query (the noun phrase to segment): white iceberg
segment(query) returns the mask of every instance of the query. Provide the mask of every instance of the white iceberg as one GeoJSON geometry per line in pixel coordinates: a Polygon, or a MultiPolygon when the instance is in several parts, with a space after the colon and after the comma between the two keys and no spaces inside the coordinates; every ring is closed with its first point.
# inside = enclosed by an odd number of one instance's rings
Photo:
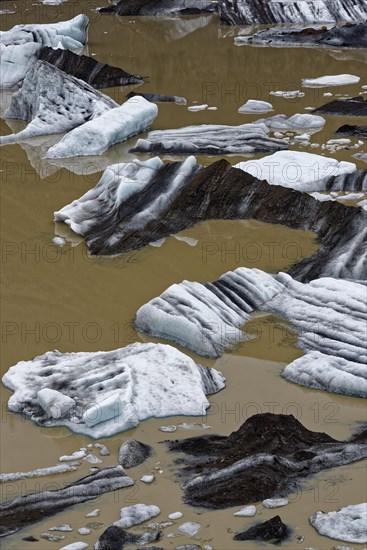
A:
{"type": "Polygon", "coordinates": [[[260,179],[265,179],[269,184],[282,186],[308,192],[321,191],[325,189],[325,185],[328,180],[347,174],[351,174],[357,170],[356,164],[345,161],[338,161],[337,159],[309,153],[296,151],[278,151],[272,155],[236,164],[235,167],[245,171],[260,179]]]}
{"type": "Polygon", "coordinates": [[[273,107],[271,103],[265,101],[255,100],[248,100],[245,104],[241,106],[238,110],[239,113],[265,113],[273,110],[273,107]]]}
{"type": "Polygon", "coordinates": [[[197,522],[187,522],[182,524],[182,525],[178,527],[178,531],[190,537],[194,536],[199,530],[201,528],[201,524],[197,522]]]}
{"type": "Polygon", "coordinates": [[[238,511],[234,513],[234,516],[243,517],[252,517],[256,515],[257,511],[256,506],[252,505],[250,505],[242,508],[238,511]]]}
{"type": "Polygon", "coordinates": [[[71,131],[67,134],[56,144],[48,150],[44,158],[48,159],[59,158],[68,158],[76,156],[95,156],[103,154],[108,148],[148,129],[155,119],[158,113],[158,108],[156,104],[148,101],[141,96],[135,96],[127,101],[119,107],[110,110],[103,114],[99,117],[89,121],[71,131]]]}
{"type": "Polygon", "coordinates": [[[112,524],[123,529],[125,529],[135,525],[138,525],[160,514],[160,507],[153,505],[138,504],[122,508],[120,512],[120,519],[112,524]]]}
{"type": "Polygon", "coordinates": [[[340,74],[338,75],[324,76],[316,78],[308,78],[302,79],[302,87],[317,87],[338,86],[358,83],[361,78],[355,75],[347,74],[340,74]]]}
{"type": "Polygon", "coordinates": [[[10,89],[16,87],[24,78],[26,73],[37,60],[42,47],[62,48],[74,51],[78,51],[86,44],[87,40],[89,20],[86,15],[80,15],[68,21],[52,24],[39,24],[17,25],[8,31],[0,32],[0,89],[10,89]]]}
{"type": "Polygon", "coordinates": [[[256,121],[257,124],[264,124],[272,129],[282,129],[293,130],[316,129],[322,128],[325,124],[326,120],[322,116],[305,113],[305,114],[296,113],[290,117],[285,116],[287,115],[281,114],[277,115],[256,121]]]}
{"type": "Polygon", "coordinates": [[[367,503],[360,503],[362,504],[351,505],[344,507],[337,511],[326,513],[320,511],[315,513],[310,519],[310,523],[320,534],[333,539],[360,544],[365,544],[367,541],[367,503]]]}
{"type": "MultiPolygon", "coordinates": [[[[15,392],[8,401],[9,411],[22,412],[40,425],[47,426],[66,426],[76,433],[81,433],[96,438],[109,436],[127,429],[150,417],[163,417],[175,415],[201,415],[210,406],[205,394],[217,392],[225,386],[224,378],[218,371],[198,365],[192,359],[168,345],[136,343],[110,352],[72,353],[49,352],[30,361],[22,361],[10,368],[3,378],[4,385],[15,392]],[[37,393],[44,388],[50,389],[63,385],[63,393],[75,400],[76,406],[64,418],[52,419],[39,407],[37,393]],[[104,400],[108,402],[109,410],[104,400]]],[[[76,459],[76,454],[71,457],[63,457],[64,460],[76,459]]]]}

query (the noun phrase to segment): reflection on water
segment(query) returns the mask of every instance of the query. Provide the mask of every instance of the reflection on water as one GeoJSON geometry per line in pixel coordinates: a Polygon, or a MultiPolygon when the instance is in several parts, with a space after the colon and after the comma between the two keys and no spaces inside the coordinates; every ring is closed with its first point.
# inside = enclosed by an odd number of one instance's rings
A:
{"type": "MultiPolygon", "coordinates": [[[[104,157],[45,162],[42,154],[60,135],[1,148],[1,206],[2,272],[1,305],[2,324],[1,373],[20,360],[29,359],[55,347],[63,352],[109,350],[138,341],[155,341],[134,331],[133,320],[138,308],[170,285],[183,280],[213,281],[223,273],[241,266],[258,267],[272,273],[289,268],[292,263],[315,252],[317,245],[314,234],[249,220],[206,222],[181,233],[178,240],[170,236],[159,248],[150,247],[116,258],[95,258],[88,255],[84,242],[64,225],[53,223],[53,212],[76,199],[96,184],[107,164],[132,160],[127,151],[136,138],[112,148],[104,157]],[[56,246],[52,241],[55,233],[68,241],[63,247],[56,246]]],[[[150,77],[139,91],[185,96],[188,101],[218,106],[218,111],[189,112],[185,106],[159,103],[159,114],[152,129],[162,129],[202,123],[240,124],[258,119],[258,115],[241,115],[236,110],[248,99],[271,100],[275,113],[289,116],[325,102],[324,90],[305,89],[305,97],[291,100],[268,95],[271,90],[299,90],[302,78],[349,72],[362,78],[361,84],[331,89],[334,94],[358,95],[366,75],[359,52],[319,49],[234,47],[235,28],[220,27],[215,16],[161,20],[99,16],[94,10],[101,2],[69,1],[59,6],[44,6],[40,3],[10,2],[18,12],[1,16],[4,30],[20,22],[49,22],[70,18],[85,11],[91,18],[88,52],[99,60],[150,77]]],[[[224,372],[228,388],[210,398],[212,406],[205,418],[185,418],[186,422],[204,422],[213,427],[207,433],[227,434],[238,428],[247,417],[257,412],[282,412],[296,415],[309,429],[324,431],[337,438],[346,438],[366,415],[362,400],[303,388],[280,378],[283,366],[301,354],[291,328],[284,329],[282,320],[269,315],[254,316],[246,327],[255,337],[214,362],[189,353],[195,360],[224,372]]],[[[37,549],[50,549],[52,543],[38,537],[51,526],[70,522],[75,529],[60,545],[83,539],[92,546],[101,530],[93,529],[91,534],[82,538],[75,530],[93,521],[107,526],[118,519],[120,507],[139,502],[160,505],[163,514],[156,519],[165,521],[169,512],[184,511],[183,521],[199,521],[203,526],[198,535],[201,545],[209,544],[218,550],[240,548],[231,538],[234,532],[246,529],[254,520],[233,517],[234,510],[206,512],[183,505],[180,484],[171,460],[160,440],[201,434],[180,428],[172,434],[164,434],[157,429],[162,425],[182,423],[182,416],[166,419],[149,419],[133,431],[104,440],[112,454],[103,459],[103,465],[115,464],[119,445],[130,436],[153,445],[156,454],[145,464],[131,471],[137,486],[81,505],[2,541],[4,549],[22,550],[30,545],[21,538],[31,534],[38,538],[37,549]],[[140,476],[153,472],[157,480],[150,486],[139,482],[140,476]],[[84,518],[94,508],[102,509],[99,518],[84,518]]],[[[291,539],[283,545],[291,550],[308,547],[329,548],[336,543],[317,535],[307,520],[318,508],[327,511],[364,500],[365,469],[359,464],[323,472],[304,485],[304,489],[280,515],[293,529],[291,539]],[[294,540],[297,535],[306,537],[301,545],[294,540]]],[[[5,472],[24,471],[57,464],[58,458],[90,443],[89,438],[72,434],[65,428],[45,430],[5,410],[10,392],[2,387],[1,469],[5,472]]],[[[8,484],[3,491],[4,498],[45,488],[49,483],[66,484],[88,473],[90,465],[84,461],[77,472],[45,479],[8,484]]],[[[311,137],[311,142],[325,143],[342,123],[363,124],[360,120],[329,116],[323,129],[311,137]]],[[[364,165],[352,157],[356,150],[343,149],[327,155],[364,165]]],[[[159,542],[164,549],[194,541],[183,536],[159,542]]],[[[128,90],[117,88],[104,91],[121,103],[128,90]]],[[[258,520],[266,520],[276,513],[262,508],[258,520]]],[[[6,122],[0,121],[1,134],[10,133],[6,122]]],[[[200,156],[197,161],[207,165],[214,159],[200,156]]],[[[253,549],[255,544],[242,542],[241,548],[253,549]]],[[[238,156],[229,159],[233,164],[244,159],[238,156]]],[[[22,124],[11,120],[11,129],[22,124]]],[[[178,534],[174,526],[165,531],[178,534]]]]}

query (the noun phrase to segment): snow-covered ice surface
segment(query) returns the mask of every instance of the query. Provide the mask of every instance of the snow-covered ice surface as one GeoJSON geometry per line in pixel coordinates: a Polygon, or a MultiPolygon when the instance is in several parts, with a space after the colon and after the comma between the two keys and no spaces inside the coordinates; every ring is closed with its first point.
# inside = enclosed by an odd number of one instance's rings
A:
{"type": "Polygon", "coordinates": [[[338,86],[358,83],[360,81],[360,77],[354,75],[346,74],[341,74],[339,75],[335,75],[325,76],[314,78],[306,78],[302,80],[302,87],[317,87],[338,86]]]}
{"type": "Polygon", "coordinates": [[[317,115],[297,113],[289,117],[283,114],[275,115],[275,116],[262,119],[255,122],[259,124],[262,123],[272,129],[302,130],[307,129],[319,129],[323,127],[326,121],[323,117],[317,115]]]}
{"type": "Polygon", "coordinates": [[[124,529],[128,528],[135,525],[138,525],[160,514],[160,508],[154,505],[146,505],[142,503],[122,508],[120,514],[120,519],[112,524],[124,529]]]}
{"type": "Polygon", "coordinates": [[[272,155],[257,159],[239,163],[234,166],[250,173],[259,179],[264,179],[269,183],[275,185],[280,185],[302,191],[312,192],[325,190],[328,183],[335,179],[332,189],[338,189],[338,177],[343,181],[343,177],[356,172],[357,168],[354,163],[343,161],[339,161],[334,158],[298,151],[278,151],[272,155]]]}
{"type": "Polygon", "coordinates": [[[367,503],[361,503],[344,507],[337,511],[326,513],[320,511],[315,513],[310,519],[310,523],[320,534],[328,537],[334,539],[352,543],[363,544],[367,542],[367,503]]]}
{"type": "Polygon", "coordinates": [[[103,154],[108,148],[148,129],[155,119],[158,113],[158,109],[157,105],[148,101],[140,96],[135,96],[127,101],[121,106],[106,112],[99,117],[87,122],[71,131],[67,134],[56,144],[48,150],[44,158],[48,159],[57,158],[68,158],[76,156],[95,156],[103,154]]]}
{"type": "Polygon", "coordinates": [[[285,23],[306,25],[306,23],[365,22],[367,17],[367,9],[364,2],[356,2],[352,0],[272,0],[219,0],[219,12],[222,22],[233,25],[275,24],[285,23]]]}
{"type": "Polygon", "coordinates": [[[209,405],[205,394],[218,392],[225,385],[223,376],[217,371],[197,365],[192,359],[170,346],[158,344],[145,344],[137,343],[110,352],[72,353],[49,352],[30,361],[22,361],[10,368],[3,378],[4,385],[15,392],[8,401],[9,410],[23,413],[42,426],[66,426],[76,433],[81,433],[96,438],[109,436],[138,425],[140,421],[150,417],[162,417],[174,415],[201,415],[209,405]],[[62,418],[51,419],[38,404],[37,395],[42,388],[56,388],[62,389],[63,394],[73,398],[77,405],[62,418]]]}
{"type": "Polygon", "coordinates": [[[23,79],[29,68],[37,61],[42,47],[46,46],[56,48],[63,48],[78,51],[84,46],[87,40],[87,35],[89,20],[87,16],[80,15],[70,20],[58,23],[50,24],[17,25],[8,31],[0,32],[0,89],[7,89],[16,87],[23,79]]]}
{"type": "Polygon", "coordinates": [[[19,90],[13,94],[10,106],[5,113],[5,118],[29,121],[27,127],[19,133],[0,137],[0,145],[17,142],[34,137],[67,132],[89,120],[99,117],[111,109],[119,106],[111,99],[86,83],[67,74],[56,67],[44,61],[37,61],[27,73],[19,90]]]}
{"type": "Polygon", "coordinates": [[[253,100],[249,99],[246,103],[241,106],[238,110],[239,113],[265,113],[273,110],[273,106],[271,103],[263,101],[257,100],[253,100]]]}
{"type": "Polygon", "coordinates": [[[130,151],[135,152],[164,154],[206,154],[210,155],[229,154],[245,154],[259,151],[270,152],[288,148],[287,140],[274,139],[268,136],[269,130],[265,124],[250,123],[237,126],[215,125],[205,125],[189,126],[177,129],[151,131],[145,139],[139,139],[135,145],[130,151]]]}
{"type": "Polygon", "coordinates": [[[152,335],[172,340],[202,355],[215,358],[221,356],[225,349],[234,345],[247,338],[246,327],[242,331],[242,326],[250,318],[249,313],[257,309],[282,316],[291,322],[298,335],[298,344],[307,354],[286,367],[284,374],[286,378],[303,385],[332,392],[361,397],[367,395],[367,374],[366,370],[367,356],[367,312],[366,287],[362,284],[338,279],[321,278],[304,285],[283,272],[274,277],[256,269],[239,268],[222,276],[217,282],[205,284],[185,281],[170,287],[159,297],[152,300],[138,310],[135,323],[138,329],[152,335]]]}

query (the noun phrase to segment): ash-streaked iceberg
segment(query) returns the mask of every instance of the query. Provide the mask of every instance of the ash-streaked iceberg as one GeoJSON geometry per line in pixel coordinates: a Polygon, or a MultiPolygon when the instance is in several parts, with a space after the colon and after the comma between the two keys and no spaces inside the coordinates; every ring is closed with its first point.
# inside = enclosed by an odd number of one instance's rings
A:
{"type": "Polygon", "coordinates": [[[332,511],[327,513],[320,511],[315,513],[310,519],[310,523],[320,534],[330,538],[347,542],[359,544],[365,544],[367,541],[367,503],[353,504],[342,508],[337,511],[332,511]]]}
{"type": "Polygon", "coordinates": [[[135,325],[138,330],[154,336],[171,340],[192,350],[206,357],[219,357],[227,347],[246,338],[241,328],[244,323],[249,320],[252,312],[284,288],[272,276],[257,269],[239,268],[235,272],[224,274],[216,282],[203,284],[194,282],[184,281],[180,284],[174,284],[159,296],[141,307],[136,314],[135,325]]]}
{"type": "Polygon", "coordinates": [[[138,343],[109,352],[73,353],[48,352],[30,361],[22,361],[10,368],[3,378],[3,384],[14,392],[8,402],[9,410],[25,414],[38,424],[45,427],[66,426],[76,433],[81,433],[94,438],[106,437],[136,427],[142,420],[152,417],[162,417],[174,415],[202,415],[209,405],[206,395],[221,390],[225,385],[223,376],[215,370],[198,365],[192,359],[170,346],[158,344],[145,344],[138,343]],[[76,405],[59,418],[50,417],[40,405],[38,399],[39,392],[45,388],[57,391],[74,400],[76,405]]]}
{"type": "Polygon", "coordinates": [[[367,377],[366,373],[367,355],[367,306],[365,285],[340,279],[320,278],[307,284],[301,283],[282,273],[274,277],[255,269],[240,268],[229,272],[213,283],[191,283],[187,281],[169,287],[161,296],[150,301],[138,310],[135,322],[137,328],[145,333],[172,340],[202,355],[213,358],[221,356],[225,350],[248,338],[244,324],[250,318],[249,313],[257,310],[282,316],[290,322],[298,334],[298,346],[306,352],[313,352],[295,361],[285,369],[284,375],[287,379],[305,386],[358,397],[367,396],[367,377]]]}
{"type": "Polygon", "coordinates": [[[158,108],[156,104],[148,101],[142,97],[137,96],[128,100],[121,106],[110,110],[106,112],[99,117],[86,122],[80,126],[72,130],[63,137],[59,142],[49,149],[45,155],[44,159],[67,158],[78,156],[95,156],[103,154],[107,149],[116,144],[126,140],[148,129],[154,121],[158,113],[158,108]]]}
{"type": "Polygon", "coordinates": [[[78,51],[86,44],[87,40],[89,20],[86,15],[79,15],[73,19],[63,22],[51,24],[39,24],[17,25],[8,31],[0,32],[0,89],[11,89],[16,87],[24,78],[27,72],[37,60],[41,54],[42,48],[44,47],[69,49],[73,51],[78,51]]]}
{"type": "Polygon", "coordinates": [[[47,490],[23,495],[5,502],[0,505],[0,537],[4,537],[12,534],[29,525],[61,512],[71,506],[96,498],[105,493],[122,489],[134,485],[133,479],[126,475],[121,465],[115,467],[103,468],[92,474],[77,480],[69,485],[63,486],[55,490],[47,490]]]}
{"type": "Polygon", "coordinates": [[[273,27],[258,31],[249,36],[241,36],[235,37],[235,44],[240,46],[248,44],[272,46],[279,46],[302,47],[308,46],[332,48],[367,48],[367,23],[350,24],[339,25],[329,28],[324,26],[315,28],[306,27],[300,28],[293,28],[273,27]]]}
{"type": "Polygon", "coordinates": [[[139,139],[130,152],[178,155],[186,155],[190,154],[199,155],[247,154],[258,152],[272,152],[288,148],[288,140],[271,138],[268,134],[269,130],[265,124],[250,123],[237,126],[215,125],[209,125],[205,124],[174,129],[151,131],[145,139],[139,139]]]}
{"type": "Polygon", "coordinates": [[[96,118],[119,105],[108,97],[82,81],[68,75],[54,66],[44,61],[37,61],[27,73],[20,89],[13,94],[10,106],[5,113],[5,118],[25,120],[29,122],[26,128],[19,133],[0,137],[0,145],[18,142],[33,137],[67,132],[89,120],[96,118]]]}
{"type": "Polygon", "coordinates": [[[272,104],[266,101],[254,100],[249,99],[246,103],[241,106],[238,110],[239,113],[265,113],[274,110],[272,104]]]}
{"type": "Polygon", "coordinates": [[[219,0],[218,7],[221,22],[228,25],[246,25],[263,24],[267,25],[282,24],[299,24],[303,25],[310,23],[360,22],[364,23],[367,18],[367,9],[364,1],[346,0],[228,0],[219,0]]]}
{"type": "MultiPolygon", "coordinates": [[[[321,276],[328,276],[360,279],[365,276],[366,266],[365,244],[367,233],[366,213],[360,208],[351,208],[332,201],[321,202],[308,194],[279,185],[269,185],[259,169],[261,180],[247,172],[233,167],[225,160],[218,161],[206,167],[197,164],[194,157],[188,157],[185,161],[165,164],[158,158],[113,165],[106,170],[96,186],[78,199],[53,214],[55,221],[65,223],[85,239],[90,253],[100,255],[113,255],[120,254],[146,246],[151,243],[162,243],[163,239],[206,220],[256,219],[263,222],[282,224],[290,228],[314,231],[318,235],[320,248],[312,257],[304,259],[291,267],[290,274],[301,280],[311,280],[321,276]]],[[[357,171],[354,164],[344,163],[347,172],[353,168],[354,172],[331,176],[326,181],[324,172],[318,176],[328,190],[361,190],[367,179],[364,171],[357,171]]],[[[315,186],[321,186],[317,178],[317,163],[312,174],[317,180],[315,186]]],[[[325,159],[321,155],[320,162],[324,163],[325,159]]],[[[332,160],[339,167],[339,162],[332,160]]]]}
{"type": "Polygon", "coordinates": [[[125,529],[135,525],[138,525],[160,514],[160,510],[159,506],[140,504],[141,503],[122,508],[120,512],[120,519],[112,524],[118,527],[125,529]]]}

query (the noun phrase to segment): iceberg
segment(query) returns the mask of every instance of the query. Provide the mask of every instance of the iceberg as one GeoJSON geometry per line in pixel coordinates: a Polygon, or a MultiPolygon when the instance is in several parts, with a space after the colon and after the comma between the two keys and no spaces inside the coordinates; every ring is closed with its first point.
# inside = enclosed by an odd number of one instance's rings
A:
{"type": "MultiPolygon", "coordinates": [[[[338,161],[337,159],[309,153],[296,151],[280,151],[271,155],[257,159],[239,163],[234,166],[250,174],[259,179],[265,179],[270,185],[279,185],[305,192],[321,191],[329,188],[329,182],[333,181],[332,189],[335,190],[339,187],[334,180],[338,178],[343,181],[344,176],[352,175],[356,172],[357,168],[355,163],[344,161],[338,161]]],[[[367,180],[365,183],[367,189],[367,180]]]]}
{"type": "Polygon", "coordinates": [[[120,512],[120,519],[112,525],[125,529],[133,526],[138,525],[150,519],[159,515],[160,511],[159,507],[153,505],[138,504],[122,508],[120,512]]]}
{"type": "Polygon", "coordinates": [[[367,543],[367,532],[366,528],[367,522],[367,503],[361,503],[347,506],[340,509],[340,510],[327,513],[320,511],[315,513],[310,519],[310,523],[320,534],[328,537],[334,539],[352,543],[363,544],[367,543]]]}
{"type": "Polygon", "coordinates": [[[171,286],[157,298],[153,299],[138,310],[135,322],[137,329],[154,336],[172,340],[204,356],[214,358],[220,357],[225,350],[248,338],[244,324],[250,317],[250,313],[257,310],[282,316],[290,322],[298,334],[298,346],[308,353],[286,367],[283,374],[287,379],[304,386],[357,397],[367,396],[367,376],[366,372],[367,356],[367,309],[365,285],[340,279],[320,278],[307,284],[296,281],[289,275],[281,273],[274,277],[255,269],[240,268],[232,272],[228,272],[213,283],[199,283],[184,281],[180,284],[171,286]]]}
{"type": "Polygon", "coordinates": [[[0,145],[18,142],[30,138],[46,135],[63,133],[83,124],[88,120],[92,120],[100,116],[118,105],[113,100],[82,81],[68,75],[54,66],[44,61],[37,61],[27,73],[19,90],[13,94],[10,106],[5,113],[5,118],[29,121],[27,127],[19,133],[0,137],[0,145]]]}
{"type": "Polygon", "coordinates": [[[143,420],[152,417],[162,417],[174,415],[200,415],[210,406],[205,394],[214,393],[225,387],[224,377],[218,371],[198,365],[192,359],[170,346],[158,344],[145,344],[138,343],[109,352],[71,353],[49,352],[30,361],[22,361],[10,368],[3,378],[3,384],[14,392],[7,403],[10,411],[23,413],[38,424],[45,427],[64,426],[77,433],[81,433],[94,438],[107,437],[136,426],[143,420]],[[74,400],[76,405],[68,414],[58,418],[51,418],[39,405],[37,396],[42,389],[55,390],[62,388],[63,394],[74,400]]]}
{"type": "Polygon", "coordinates": [[[8,31],[0,32],[0,89],[12,89],[18,86],[24,78],[27,72],[41,55],[43,47],[69,49],[73,51],[78,51],[86,44],[88,31],[89,20],[86,15],[80,15],[69,21],[51,24],[39,24],[17,25],[8,31]]]}
{"type": "Polygon", "coordinates": [[[86,122],[80,126],[72,130],[67,134],[56,144],[49,149],[44,157],[45,159],[66,158],[77,156],[95,156],[103,154],[110,147],[144,131],[149,128],[155,119],[158,113],[158,106],[148,101],[142,97],[137,96],[128,100],[122,105],[104,113],[99,117],[86,122]]]}
{"type": "Polygon", "coordinates": [[[153,131],[148,134],[147,138],[138,140],[130,152],[178,155],[186,155],[190,154],[201,155],[244,154],[259,152],[272,152],[288,148],[288,140],[268,137],[269,130],[265,124],[250,123],[237,126],[215,125],[209,125],[205,124],[174,129],[153,131]]]}

